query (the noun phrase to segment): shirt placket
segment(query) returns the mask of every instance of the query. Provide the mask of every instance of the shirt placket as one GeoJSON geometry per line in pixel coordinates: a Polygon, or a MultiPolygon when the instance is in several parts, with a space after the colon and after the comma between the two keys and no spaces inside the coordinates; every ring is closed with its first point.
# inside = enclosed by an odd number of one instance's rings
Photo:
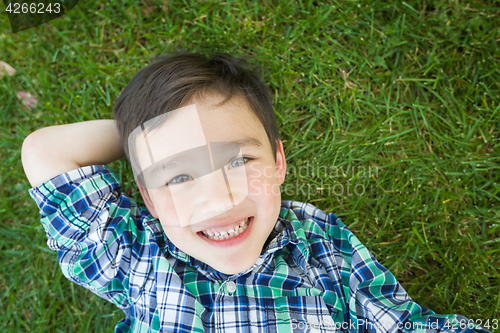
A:
{"type": "Polygon", "coordinates": [[[227,331],[224,325],[226,321],[224,319],[227,314],[228,316],[230,311],[235,311],[234,308],[230,308],[225,305],[225,298],[230,297],[236,292],[237,288],[236,284],[233,280],[229,280],[221,283],[217,291],[217,294],[214,303],[214,308],[213,310],[215,314],[214,319],[214,325],[216,333],[226,333],[227,331]]]}

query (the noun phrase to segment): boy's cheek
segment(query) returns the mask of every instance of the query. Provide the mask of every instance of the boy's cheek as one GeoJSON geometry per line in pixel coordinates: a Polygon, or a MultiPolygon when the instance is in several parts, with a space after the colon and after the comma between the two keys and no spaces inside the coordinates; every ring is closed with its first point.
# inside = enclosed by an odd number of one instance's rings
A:
{"type": "Polygon", "coordinates": [[[251,163],[247,170],[247,177],[251,179],[256,179],[265,178],[269,180],[270,181],[277,178],[278,176],[278,172],[276,166],[270,164],[266,165],[262,163],[258,162],[254,162],[252,163],[251,163]]]}
{"type": "Polygon", "coordinates": [[[250,180],[249,185],[249,196],[257,197],[261,197],[263,196],[267,197],[272,196],[277,196],[281,194],[280,187],[279,183],[275,180],[271,181],[270,179],[265,178],[263,179],[254,179],[250,180]]]}
{"type": "Polygon", "coordinates": [[[262,195],[261,186],[260,181],[256,179],[252,179],[249,183],[249,195],[252,196],[258,196],[262,195]]]}
{"type": "Polygon", "coordinates": [[[255,163],[249,168],[249,172],[247,173],[249,192],[249,196],[276,196],[281,194],[278,180],[277,175],[277,170],[275,166],[271,165],[264,165],[260,164],[260,168],[258,168],[259,164],[255,163]]]}
{"type": "Polygon", "coordinates": [[[149,190],[150,196],[152,198],[153,204],[162,225],[166,224],[171,225],[178,224],[178,216],[176,208],[173,202],[172,197],[170,191],[164,188],[165,189],[155,189],[149,190]]]}

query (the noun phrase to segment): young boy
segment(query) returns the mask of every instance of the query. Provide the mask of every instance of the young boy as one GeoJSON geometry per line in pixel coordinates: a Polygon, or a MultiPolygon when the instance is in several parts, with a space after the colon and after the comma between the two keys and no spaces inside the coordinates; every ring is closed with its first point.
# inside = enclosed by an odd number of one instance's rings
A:
{"type": "Polygon", "coordinates": [[[269,93],[258,77],[238,60],[226,55],[216,55],[210,58],[194,53],[183,53],[160,59],[137,73],[119,97],[114,110],[115,120],[100,120],[43,128],[29,135],[23,144],[22,159],[26,174],[32,186],[30,194],[37,203],[50,248],[57,251],[62,271],[67,278],[117,305],[127,316],[116,325],[115,332],[282,332],[301,331],[322,332],[473,331],[485,331],[461,315],[439,315],[413,302],[391,273],[383,267],[335,215],[327,214],[308,204],[292,201],[281,201],[279,186],[285,179],[286,162],[269,93]],[[123,193],[115,176],[105,165],[126,155],[131,162],[135,178],[146,207],[140,207],[123,193]]]}

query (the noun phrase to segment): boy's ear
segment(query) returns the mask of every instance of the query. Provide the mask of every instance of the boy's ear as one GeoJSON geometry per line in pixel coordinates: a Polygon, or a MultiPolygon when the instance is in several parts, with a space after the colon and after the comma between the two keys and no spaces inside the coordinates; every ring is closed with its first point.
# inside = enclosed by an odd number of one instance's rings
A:
{"type": "Polygon", "coordinates": [[[284,152],[283,145],[281,140],[278,140],[277,144],[276,159],[276,167],[278,180],[280,185],[284,182],[286,174],[286,168],[287,168],[285,155],[284,152]]]}
{"type": "Polygon", "coordinates": [[[140,183],[136,180],[136,182],[142,197],[147,208],[153,217],[158,218],[158,216],[155,209],[150,197],[146,189],[142,187],[140,183]]]}

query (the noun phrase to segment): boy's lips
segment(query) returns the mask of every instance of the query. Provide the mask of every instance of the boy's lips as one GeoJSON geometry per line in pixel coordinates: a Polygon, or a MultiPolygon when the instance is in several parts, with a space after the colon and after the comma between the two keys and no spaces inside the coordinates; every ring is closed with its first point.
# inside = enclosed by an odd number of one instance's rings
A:
{"type": "Polygon", "coordinates": [[[249,216],[245,216],[239,215],[239,217],[234,217],[225,219],[221,219],[218,221],[212,221],[205,224],[204,228],[199,228],[197,232],[203,232],[207,234],[211,233],[215,233],[226,232],[233,228],[236,228],[249,219],[249,216]]]}
{"type": "Polygon", "coordinates": [[[234,224],[229,225],[232,228],[224,228],[228,231],[213,232],[209,231],[208,232],[202,231],[198,232],[199,235],[207,241],[214,245],[226,247],[227,246],[232,246],[237,244],[244,240],[248,234],[248,231],[254,219],[253,215],[245,220],[237,223],[235,228],[234,224]]]}
{"type": "Polygon", "coordinates": [[[245,219],[245,220],[234,223],[226,227],[212,228],[202,231],[203,235],[207,237],[214,240],[222,240],[231,238],[236,236],[243,232],[248,226],[249,218],[245,219]]]}

